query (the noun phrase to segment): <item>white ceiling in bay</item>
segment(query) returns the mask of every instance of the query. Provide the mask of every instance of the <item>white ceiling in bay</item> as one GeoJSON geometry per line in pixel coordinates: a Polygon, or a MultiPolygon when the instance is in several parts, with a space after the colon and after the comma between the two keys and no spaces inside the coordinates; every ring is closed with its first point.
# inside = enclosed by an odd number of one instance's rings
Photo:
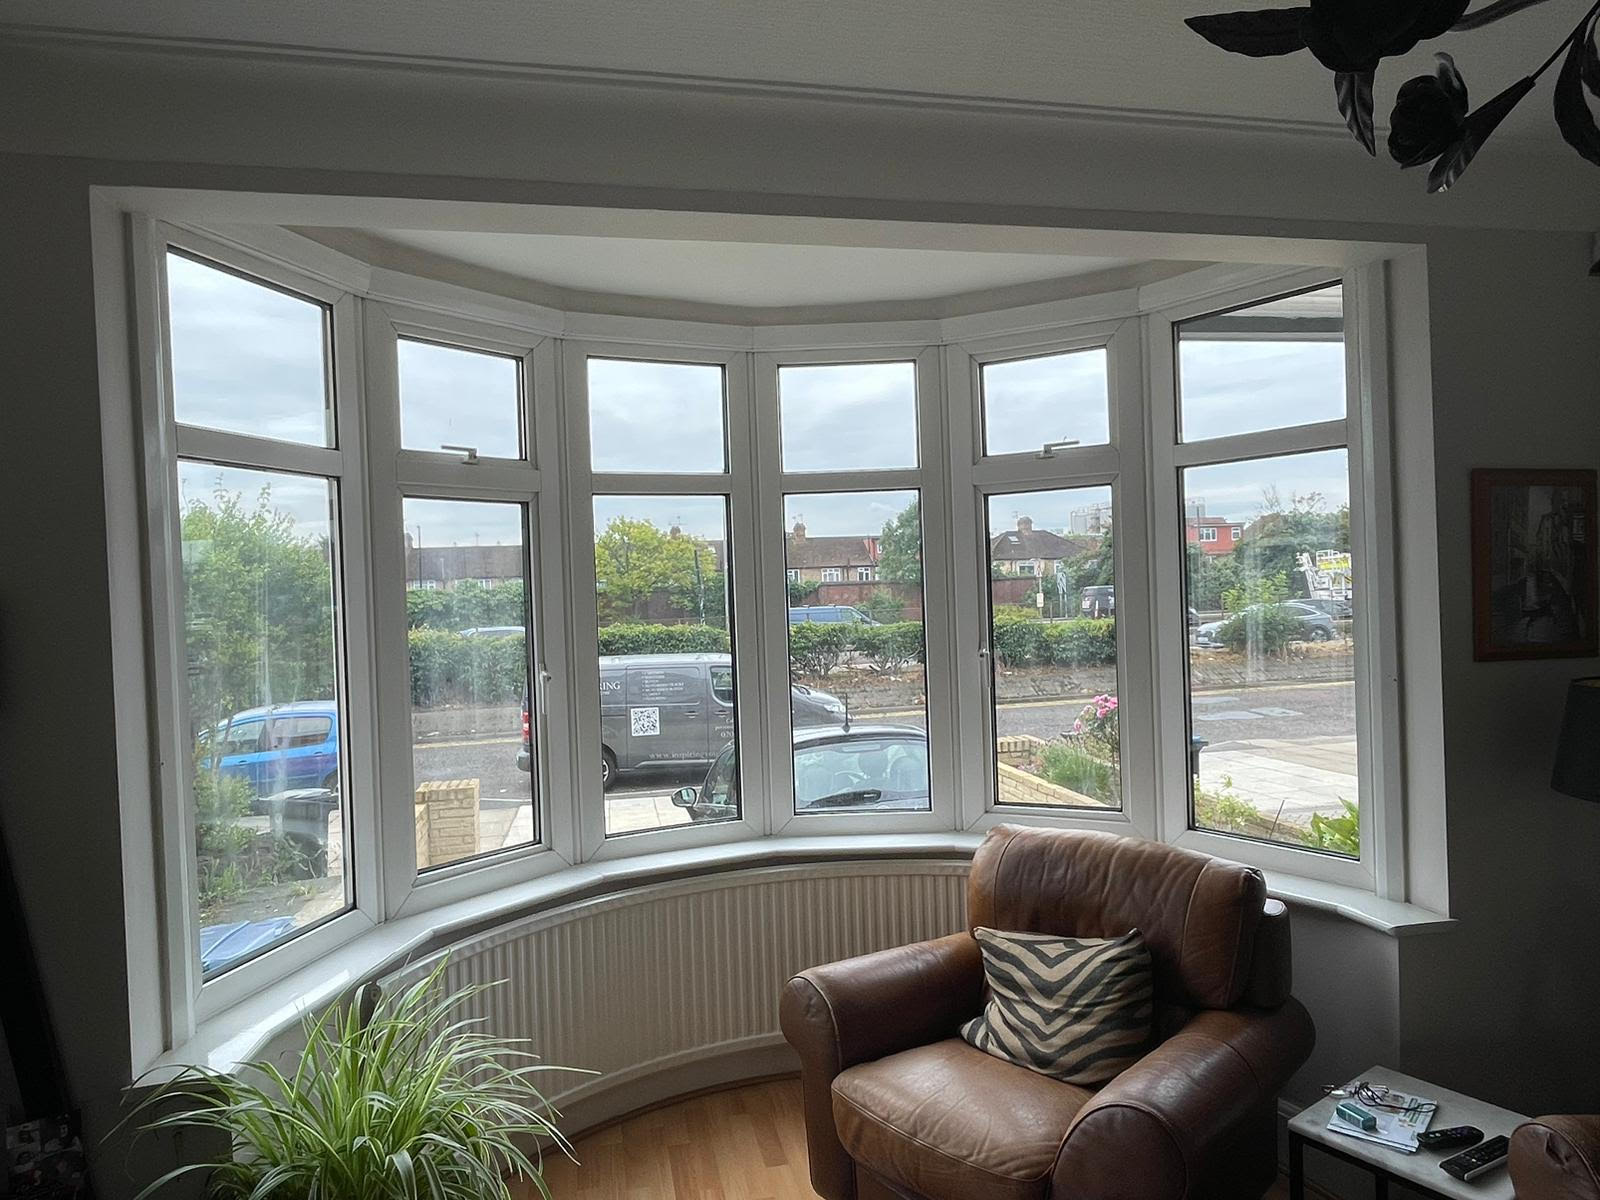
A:
{"type": "Polygon", "coordinates": [[[1065,279],[1132,265],[1131,259],[1047,254],[977,252],[505,233],[478,233],[387,229],[371,231],[372,236],[392,245],[574,291],[661,298],[748,307],[827,305],[936,298],[1048,280],[1065,279]]]}
{"type": "MultiPolygon", "coordinates": [[[[340,0],[0,0],[0,22],[189,42],[500,64],[949,97],[984,98],[1170,116],[1264,119],[1337,125],[1330,75],[1306,55],[1247,61],[1205,45],[1181,24],[1187,14],[1250,6],[1247,0],[787,0],[779,4],[732,0],[340,0]]],[[[1581,3],[1552,0],[1481,31],[1454,35],[1447,42],[1479,103],[1537,65],[1570,28],[1581,3]]],[[[1431,69],[1431,47],[1385,66],[1379,82],[1380,120],[1403,79],[1431,69]]],[[[1523,104],[1506,128],[1555,138],[1546,102],[1523,104]]]]}

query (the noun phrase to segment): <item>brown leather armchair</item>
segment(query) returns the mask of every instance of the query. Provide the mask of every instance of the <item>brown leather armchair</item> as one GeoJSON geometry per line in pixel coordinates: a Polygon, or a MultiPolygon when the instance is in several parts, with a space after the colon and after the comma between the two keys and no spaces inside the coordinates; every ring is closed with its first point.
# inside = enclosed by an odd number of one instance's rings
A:
{"type": "Polygon", "coordinates": [[[1000,826],[991,832],[976,854],[968,879],[968,926],[1089,937],[1118,936],[1137,926],[1149,945],[1155,969],[1156,1019],[1151,1048],[1142,1060],[1096,1091],[1077,1087],[987,1055],[959,1039],[958,1027],[982,1008],[984,983],[980,950],[970,931],[811,969],[790,980],[780,1001],[783,1032],[800,1057],[812,1185],[825,1200],[1062,1200],[1236,1200],[1263,1195],[1276,1176],[1276,1101],[1280,1087],[1308,1057],[1315,1036],[1307,1011],[1291,997],[1288,912],[1267,896],[1260,872],[1161,844],[1109,835],[1000,826]]]}
{"type": "Polygon", "coordinates": [[[1524,1123],[1514,1131],[1510,1140],[1508,1168],[1518,1200],[1600,1200],[1600,1115],[1559,1115],[1540,1117],[1524,1123]]]}

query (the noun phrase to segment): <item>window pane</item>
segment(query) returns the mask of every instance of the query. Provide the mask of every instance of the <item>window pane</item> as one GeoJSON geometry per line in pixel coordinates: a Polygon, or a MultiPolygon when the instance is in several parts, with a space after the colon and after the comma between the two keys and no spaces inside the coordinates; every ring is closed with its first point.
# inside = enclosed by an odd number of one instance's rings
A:
{"type": "Polygon", "coordinates": [[[322,446],[333,445],[333,426],[325,360],[327,311],[322,305],[169,251],[166,259],[171,360],[175,418],[178,422],[218,430],[322,446]]]}
{"type": "Polygon", "coordinates": [[[739,812],[735,697],[738,685],[731,655],[726,498],[719,496],[595,496],[594,500],[595,560],[599,637],[602,744],[597,753],[605,795],[606,836],[648,831],[681,824],[737,819],[739,812]]]}
{"type": "Polygon", "coordinates": [[[194,752],[192,807],[195,822],[201,963],[212,974],[349,908],[341,735],[344,725],[337,697],[338,657],[334,587],[337,551],[333,484],[329,480],[185,461],[179,464],[186,673],[194,752]]]}
{"type": "Polygon", "coordinates": [[[916,386],[915,363],[908,362],[781,367],[778,371],[782,436],[783,469],[788,472],[912,468],[918,466],[916,386]]]}
{"type": "Polygon", "coordinates": [[[1336,284],[1318,290],[1184,323],[1178,329],[1181,437],[1186,442],[1344,418],[1346,411],[1343,332],[1342,287],[1336,284]]]}
{"type": "Polygon", "coordinates": [[[981,380],[985,455],[1037,452],[1048,442],[1073,441],[1082,445],[1104,445],[1110,441],[1107,354],[1103,348],[982,365],[981,380]]]}
{"type": "Polygon", "coordinates": [[[404,502],[416,835],[419,871],[537,841],[533,785],[535,736],[529,690],[527,550],[524,506],[513,503],[405,498],[404,502]]]}
{"type": "Polygon", "coordinates": [[[520,362],[515,358],[402,338],[398,342],[399,391],[404,448],[435,451],[446,445],[475,447],[480,456],[514,459],[524,457],[520,389],[520,362]]]}
{"type": "Polygon", "coordinates": [[[991,495],[986,506],[988,543],[997,806],[1121,808],[1121,793],[1112,491],[1109,486],[991,495]]]}
{"type": "Polygon", "coordinates": [[[1193,756],[1193,817],[1197,827],[1359,856],[1359,808],[1355,706],[1355,658],[1347,453],[1343,449],[1187,469],[1183,472],[1190,637],[1188,678],[1193,756]],[[1213,541],[1199,536],[1208,527],[1219,534],[1213,541]]]}
{"type": "Polygon", "coordinates": [[[721,473],[726,469],[723,368],[715,365],[647,362],[592,357],[587,361],[592,470],[598,472],[721,473]]]}
{"type": "Polygon", "coordinates": [[[919,495],[916,491],[872,492],[791,495],[786,498],[786,565],[789,599],[790,694],[796,810],[799,814],[930,810],[919,495]]]}

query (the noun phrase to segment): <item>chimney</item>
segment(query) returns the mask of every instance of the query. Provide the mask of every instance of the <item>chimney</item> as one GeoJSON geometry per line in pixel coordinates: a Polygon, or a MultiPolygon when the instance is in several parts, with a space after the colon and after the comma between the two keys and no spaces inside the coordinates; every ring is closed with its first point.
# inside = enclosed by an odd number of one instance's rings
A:
{"type": "Polygon", "coordinates": [[[805,542],[806,532],[806,527],[802,522],[798,521],[793,525],[792,538],[794,543],[799,544],[805,542]]]}
{"type": "Polygon", "coordinates": [[[1033,525],[1031,518],[1023,516],[1017,518],[1017,532],[1022,533],[1028,533],[1032,531],[1033,525]]]}

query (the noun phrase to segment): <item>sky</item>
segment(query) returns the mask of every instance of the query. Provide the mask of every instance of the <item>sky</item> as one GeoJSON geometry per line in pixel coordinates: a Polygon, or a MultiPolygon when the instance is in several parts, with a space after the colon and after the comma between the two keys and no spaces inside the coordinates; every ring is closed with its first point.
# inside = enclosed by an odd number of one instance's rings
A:
{"type": "MultiPolygon", "coordinates": [[[[313,444],[327,444],[329,419],[324,379],[325,311],[321,306],[172,254],[168,266],[175,408],[179,422],[313,444]]],[[[1343,343],[1305,339],[1266,341],[1180,332],[1181,418],[1186,441],[1340,417],[1345,405],[1343,343]]],[[[681,473],[725,471],[724,379],[721,366],[591,358],[588,379],[593,466],[596,471],[681,473]]],[[[792,473],[915,466],[918,458],[914,363],[784,366],[779,375],[784,468],[792,473]]],[[[408,447],[431,448],[445,442],[475,445],[483,455],[519,455],[518,362],[508,358],[402,339],[399,350],[403,441],[408,447]]],[[[986,442],[991,452],[1027,452],[1059,437],[1104,444],[1109,434],[1105,351],[1090,350],[985,365],[982,374],[986,442]]],[[[1273,485],[1284,498],[1317,491],[1333,509],[1349,499],[1342,451],[1187,471],[1186,492],[1213,516],[1248,521],[1260,511],[1264,486],[1273,485]]],[[[786,501],[785,526],[802,517],[813,535],[872,535],[905,506],[899,495],[797,495],[786,501]]],[[[623,510],[707,539],[726,536],[721,498],[670,498],[596,501],[596,526],[623,510]]],[[[418,509],[412,500],[406,513],[423,512],[423,539],[431,545],[517,540],[514,526],[471,504],[418,509]]],[[[327,529],[321,484],[280,475],[272,479],[272,501],[309,529],[327,529]]],[[[1088,502],[1080,495],[1035,495],[991,509],[996,519],[1027,515],[1041,528],[1066,529],[1072,509],[1088,502]]],[[[184,502],[206,500],[216,483],[254,497],[267,480],[259,473],[207,467],[184,470],[184,502]]]]}
{"type": "Polygon", "coordinates": [[[1103,445],[1109,442],[1109,413],[1106,350],[1092,350],[987,364],[981,370],[985,451],[991,455],[1038,451],[1047,441],[1075,440],[1082,445],[1103,445]]]}
{"type": "Polygon", "coordinates": [[[320,305],[249,281],[170,252],[167,259],[175,416],[182,423],[315,445],[329,445],[330,420],[324,363],[326,310],[320,305]]]}

